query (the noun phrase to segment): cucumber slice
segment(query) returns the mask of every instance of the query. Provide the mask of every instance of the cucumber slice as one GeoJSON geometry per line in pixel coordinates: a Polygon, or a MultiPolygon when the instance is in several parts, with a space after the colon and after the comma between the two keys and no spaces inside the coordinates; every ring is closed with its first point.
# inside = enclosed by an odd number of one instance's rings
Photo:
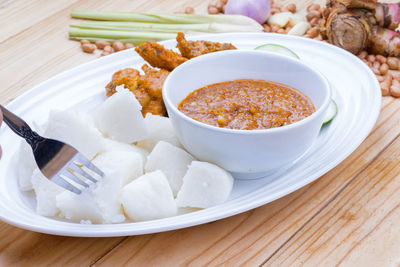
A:
{"type": "Polygon", "coordinates": [[[297,59],[300,59],[300,57],[294,52],[288,48],[284,46],[278,44],[274,44],[270,43],[271,44],[266,44],[256,47],[255,50],[261,50],[273,52],[278,53],[285,55],[290,56],[297,59]]]}
{"type": "MultiPolygon", "coordinates": [[[[293,58],[300,59],[300,57],[294,52],[288,48],[282,45],[270,43],[271,44],[267,44],[261,45],[255,48],[255,50],[262,50],[281,54],[293,57],[293,58]]],[[[331,98],[331,102],[328,108],[328,110],[325,118],[323,122],[322,127],[332,121],[333,119],[337,114],[338,110],[336,102],[332,99],[331,98]]]]}
{"type": "Polygon", "coordinates": [[[333,119],[337,114],[338,109],[337,106],[336,102],[332,99],[331,98],[331,102],[328,108],[328,110],[322,125],[322,127],[332,121],[333,119]]]}

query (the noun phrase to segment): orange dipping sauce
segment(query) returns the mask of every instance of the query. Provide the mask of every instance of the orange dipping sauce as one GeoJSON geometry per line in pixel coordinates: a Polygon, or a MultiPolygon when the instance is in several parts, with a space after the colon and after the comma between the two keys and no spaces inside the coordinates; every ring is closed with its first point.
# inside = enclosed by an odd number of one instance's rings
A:
{"type": "Polygon", "coordinates": [[[186,115],[198,121],[214,126],[232,129],[254,130],[255,129],[266,129],[284,126],[301,120],[309,116],[315,111],[315,107],[309,98],[298,90],[279,83],[261,80],[245,79],[240,80],[229,81],[208,85],[192,92],[178,105],[178,109],[186,115]]]}

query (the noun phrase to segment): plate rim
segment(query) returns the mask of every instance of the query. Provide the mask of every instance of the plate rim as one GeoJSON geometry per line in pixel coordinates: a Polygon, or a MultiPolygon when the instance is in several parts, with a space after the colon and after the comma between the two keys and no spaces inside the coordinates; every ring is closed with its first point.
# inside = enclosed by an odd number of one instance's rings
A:
{"type": "MultiPolygon", "coordinates": [[[[72,231],[56,229],[50,229],[37,225],[33,225],[19,221],[12,220],[0,213],[0,219],[5,222],[24,229],[49,234],[65,236],[94,237],[128,236],[162,232],[180,229],[218,220],[236,215],[241,213],[264,205],[289,194],[320,178],[320,177],[334,168],[356,150],[358,146],[362,143],[372,130],[379,116],[381,107],[381,96],[379,84],[375,76],[365,63],[352,54],[335,46],[318,41],[302,37],[284,35],[269,33],[226,33],[224,34],[213,34],[195,35],[188,39],[198,40],[217,39],[222,39],[227,40],[227,36],[233,39],[232,43],[239,42],[241,37],[248,37],[249,41],[255,37],[259,40],[264,36],[277,36],[277,43],[282,39],[289,39],[305,41],[315,45],[326,46],[346,56],[350,56],[358,62],[359,67],[362,67],[367,72],[374,82],[370,87],[376,88],[374,99],[376,99],[372,115],[368,125],[364,126],[364,131],[360,138],[353,144],[352,148],[348,150],[335,160],[331,161],[327,168],[317,170],[316,174],[309,177],[289,186],[282,190],[272,198],[267,201],[258,200],[242,206],[237,209],[215,215],[204,216],[189,223],[185,222],[178,222],[173,225],[164,225],[160,224],[157,229],[152,229],[138,233],[134,226],[132,230],[117,231],[113,230],[107,230],[88,232],[82,228],[80,231],[72,231]]],[[[45,80],[20,95],[8,103],[6,107],[13,107],[43,86],[64,76],[92,65],[95,67],[103,62],[112,61],[119,58],[133,50],[132,48],[119,53],[113,54],[107,57],[100,58],[75,66],[45,80]]],[[[128,222],[120,224],[105,224],[91,225],[97,228],[107,226],[117,226],[135,224],[141,224],[146,222],[128,222]]],[[[163,44],[173,42],[174,39],[158,42],[163,44]]],[[[154,220],[149,222],[156,223],[161,220],[165,219],[154,220]]],[[[52,218],[41,216],[41,217],[55,221],[52,218]]],[[[170,219],[186,215],[184,215],[169,217],[170,219]]],[[[0,199],[5,199],[1,194],[0,199]]],[[[134,58],[140,56],[134,54],[134,58]]],[[[66,223],[78,224],[72,222],[66,223]]]]}

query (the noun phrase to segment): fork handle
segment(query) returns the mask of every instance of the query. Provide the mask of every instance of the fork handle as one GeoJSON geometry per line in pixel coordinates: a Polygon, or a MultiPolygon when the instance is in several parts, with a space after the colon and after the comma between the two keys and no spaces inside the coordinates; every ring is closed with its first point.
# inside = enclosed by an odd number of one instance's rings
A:
{"type": "Polygon", "coordinates": [[[4,107],[5,106],[0,105],[0,108],[3,114],[3,121],[9,126],[12,131],[26,140],[28,144],[29,144],[33,147],[32,148],[36,147],[36,143],[37,144],[44,139],[35,132],[31,130],[31,129],[27,123],[19,117],[14,114],[4,107]]]}

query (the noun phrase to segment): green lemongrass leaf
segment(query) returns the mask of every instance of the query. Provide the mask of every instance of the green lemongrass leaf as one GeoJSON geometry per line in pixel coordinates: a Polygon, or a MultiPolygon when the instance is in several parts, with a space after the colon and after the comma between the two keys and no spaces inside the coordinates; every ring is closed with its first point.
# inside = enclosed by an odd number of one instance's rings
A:
{"type": "Polygon", "coordinates": [[[71,28],[69,31],[69,37],[83,37],[87,38],[91,37],[109,39],[132,39],[151,40],[155,40],[157,41],[162,40],[173,39],[176,37],[176,33],[163,33],[157,32],[123,31],[98,30],[71,28]]]}
{"type": "MultiPolygon", "coordinates": [[[[100,30],[119,31],[125,31],[129,32],[130,31],[147,32],[151,32],[168,33],[175,33],[175,35],[178,31],[173,29],[169,30],[167,29],[159,30],[161,29],[143,28],[139,28],[119,27],[109,27],[105,26],[87,25],[75,25],[71,24],[70,27],[73,28],[83,29],[92,30],[90,29],[96,30],[100,30]]],[[[186,35],[190,31],[183,30],[181,31],[185,33],[186,35]]]]}
{"type": "Polygon", "coordinates": [[[75,10],[71,10],[69,15],[73,18],[85,19],[94,20],[120,21],[137,21],[144,22],[163,23],[163,20],[156,17],[145,14],[139,13],[117,12],[109,12],[93,11],[75,10]]]}
{"type": "Polygon", "coordinates": [[[253,26],[243,25],[237,25],[218,23],[188,24],[161,24],[153,23],[131,22],[100,21],[93,21],[89,22],[82,22],[84,23],[69,25],[72,27],[86,29],[101,29],[110,30],[139,31],[145,31],[176,32],[182,31],[183,32],[193,31],[194,32],[218,33],[231,32],[252,32],[257,31],[253,26]]]}
{"type": "Polygon", "coordinates": [[[70,14],[72,18],[112,21],[122,21],[145,22],[152,23],[175,24],[198,24],[215,22],[227,24],[232,24],[253,26],[258,31],[262,31],[263,27],[256,21],[248,17],[240,15],[205,15],[183,14],[150,14],[140,13],[118,12],[85,11],[79,10],[72,10],[70,14]]]}

